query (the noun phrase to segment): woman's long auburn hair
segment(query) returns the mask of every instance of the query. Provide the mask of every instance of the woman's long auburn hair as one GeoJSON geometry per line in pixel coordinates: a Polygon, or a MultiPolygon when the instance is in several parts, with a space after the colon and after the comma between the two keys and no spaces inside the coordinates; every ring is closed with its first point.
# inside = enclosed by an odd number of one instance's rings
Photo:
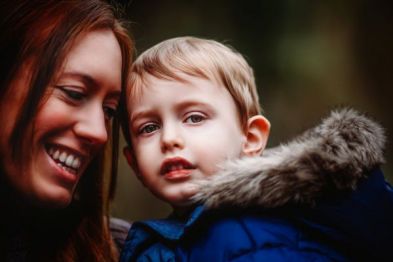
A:
{"type": "MultiPolygon", "coordinates": [[[[27,149],[23,148],[23,144],[31,139],[32,134],[26,132],[33,123],[40,105],[43,101],[45,92],[51,82],[63,65],[64,60],[75,41],[90,31],[102,29],[108,29],[112,30],[120,45],[122,56],[122,92],[124,92],[133,51],[133,43],[123,23],[116,17],[114,8],[106,2],[99,0],[48,0],[44,1],[26,0],[3,1],[0,5],[0,58],[0,101],[6,92],[13,91],[10,84],[18,71],[27,60],[32,61],[30,86],[24,103],[20,105],[18,116],[9,142],[11,146],[13,159],[17,162],[27,149]]],[[[103,173],[104,151],[95,158],[86,170],[78,185],[78,200],[74,200],[67,208],[55,211],[56,215],[50,214],[51,218],[45,221],[46,225],[42,225],[35,241],[42,242],[34,245],[40,249],[33,252],[42,261],[114,261],[118,258],[108,227],[106,204],[108,200],[104,192],[103,173]]],[[[118,120],[115,118],[112,128],[112,173],[116,174],[117,152],[119,129],[118,120]]],[[[112,185],[110,195],[113,194],[114,187],[112,185]]]]}

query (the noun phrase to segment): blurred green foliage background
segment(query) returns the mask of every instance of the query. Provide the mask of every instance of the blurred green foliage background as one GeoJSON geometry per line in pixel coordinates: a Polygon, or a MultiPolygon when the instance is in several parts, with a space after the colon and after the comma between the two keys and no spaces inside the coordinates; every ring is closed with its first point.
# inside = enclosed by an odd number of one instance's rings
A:
{"type": "MultiPolygon", "coordinates": [[[[251,0],[201,0],[197,1],[163,0],[135,0],[126,2],[127,16],[131,23],[131,32],[134,37],[138,54],[160,41],[173,37],[189,35],[218,40],[230,45],[242,53],[254,68],[262,106],[265,114],[272,124],[271,136],[268,146],[272,147],[289,140],[306,129],[318,124],[321,118],[327,115],[329,111],[338,107],[349,106],[367,114],[385,127],[388,138],[392,138],[393,122],[390,114],[392,110],[393,58],[393,2],[366,0],[351,1],[333,0],[328,1],[284,0],[273,1],[251,0]]],[[[164,217],[170,212],[170,208],[150,194],[133,175],[120,153],[118,187],[112,209],[112,215],[129,220],[164,217]]],[[[386,164],[382,167],[389,181],[393,182],[392,147],[389,142],[386,148],[386,164]]]]}

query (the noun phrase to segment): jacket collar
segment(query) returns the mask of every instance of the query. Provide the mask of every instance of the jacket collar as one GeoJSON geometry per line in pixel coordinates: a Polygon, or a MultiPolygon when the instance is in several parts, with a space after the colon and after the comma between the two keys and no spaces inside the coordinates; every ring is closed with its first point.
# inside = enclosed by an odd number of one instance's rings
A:
{"type": "Polygon", "coordinates": [[[187,220],[182,222],[178,219],[170,217],[166,219],[148,220],[140,222],[135,222],[132,227],[137,227],[148,228],[152,229],[155,233],[168,240],[178,240],[184,235],[185,231],[193,225],[198,219],[202,214],[204,210],[203,206],[197,206],[191,213],[187,218],[187,220]]]}
{"type": "Polygon", "coordinates": [[[265,150],[262,156],[230,161],[224,164],[221,170],[217,175],[210,177],[208,181],[201,181],[201,191],[193,197],[193,201],[203,203],[206,208],[220,207],[229,205],[243,207],[253,206],[274,207],[282,206],[289,203],[314,205],[316,199],[328,191],[335,190],[355,190],[360,180],[366,176],[370,170],[378,166],[384,162],[383,153],[385,142],[384,130],[376,123],[367,117],[351,109],[345,109],[338,111],[334,111],[317,126],[290,142],[277,147],[265,150]]]}

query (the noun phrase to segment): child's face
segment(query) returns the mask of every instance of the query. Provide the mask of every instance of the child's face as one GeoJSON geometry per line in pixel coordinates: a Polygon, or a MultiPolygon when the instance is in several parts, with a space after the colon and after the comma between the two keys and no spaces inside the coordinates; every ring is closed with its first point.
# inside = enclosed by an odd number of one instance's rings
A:
{"type": "Polygon", "coordinates": [[[194,187],[192,182],[211,175],[217,171],[217,165],[227,159],[241,156],[244,142],[246,138],[241,126],[235,102],[226,88],[214,82],[200,78],[186,76],[189,82],[169,81],[150,77],[148,83],[140,99],[133,99],[129,100],[131,118],[130,129],[133,148],[136,159],[134,165],[138,170],[143,183],[157,196],[175,206],[182,206],[186,204],[188,196],[187,192],[194,187]]]}

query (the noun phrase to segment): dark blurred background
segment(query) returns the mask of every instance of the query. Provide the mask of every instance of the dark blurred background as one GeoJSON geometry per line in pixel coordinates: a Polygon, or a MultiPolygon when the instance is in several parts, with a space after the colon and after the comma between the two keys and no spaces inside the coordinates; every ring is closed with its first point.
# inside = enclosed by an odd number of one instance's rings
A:
{"type": "MultiPolygon", "coordinates": [[[[349,106],[367,114],[385,127],[388,138],[392,138],[393,122],[390,114],[392,110],[393,58],[393,1],[378,1],[368,0],[346,1],[339,0],[321,1],[289,0],[273,1],[251,0],[202,0],[196,1],[166,0],[134,0],[132,1],[121,1],[126,8],[128,18],[131,22],[131,32],[134,37],[138,54],[160,41],[173,37],[189,35],[218,40],[234,47],[246,57],[254,69],[262,106],[265,114],[272,124],[271,135],[268,146],[272,147],[287,141],[304,130],[317,124],[329,111],[338,107],[349,106]]],[[[135,178],[121,154],[119,166],[118,188],[112,208],[112,215],[129,220],[164,217],[170,212],[170,208],[165,204],[155,199],[135,178]]],[[[386,147],[386,163],[383,169],[388,180],[393,181],[392,147],[389,141],[386,147]]]]}

